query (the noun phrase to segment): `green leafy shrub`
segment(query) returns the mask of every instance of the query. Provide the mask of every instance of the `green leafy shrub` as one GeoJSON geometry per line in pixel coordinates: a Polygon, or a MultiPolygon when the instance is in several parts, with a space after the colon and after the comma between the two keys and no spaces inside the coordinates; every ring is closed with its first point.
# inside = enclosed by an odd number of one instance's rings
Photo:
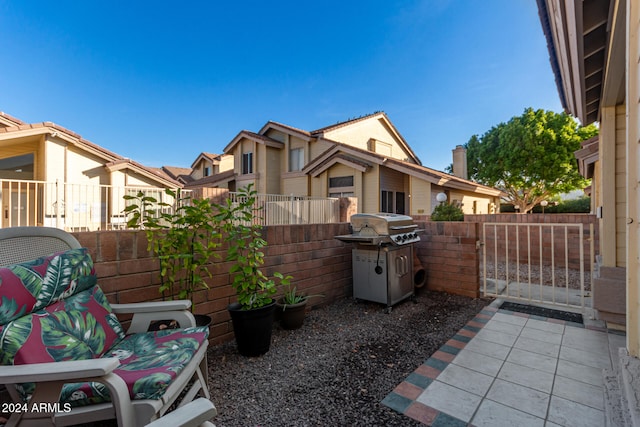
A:
{"type": "Polygon", "coordinates": [[[217,256],[216,250],[221,244],[220,225],[215,216],[212,204],[208,199],[193,199],[189,197],[182,197],[179,190],[166,189],[165,193],[176,202],[176,208],[151,196],[147,196],[141,191],[134,196],[123,196],[129,204],[124,211],[128,217],[127,225],[131,229],[144,229],[148,240],[148,249],[158,257],[160,264],[160,276],[161,282],[159,290],[162,295],[172,299],[190,299],[196,290],[209,289],[204,277],[212,277],[209,267],[212,258],[217,256]]]}
{"type": "MultiPolygon", "coordinates": [[[[250,310],[270,304],[272,300],[272,295],[276,293],[277,286],[274,280],[268,277],[261,269],[264,262],[264,249],[267,245],[267,241],[262,238],[262,227],[259,222],[261,206],[256,208],[256,199],[257,193],[253,188],[253,183],[237,191],[238,197],[234,200],[228,198],[224,204],[217,207],[219,211],[216,218],[221,222],[222,228],[226,233],[225,239],[228,244],[226,261],[232,261],[230,272],[232,276],[232,284],[243,310],[250,310]]],[[[284,285],[288,285],[292,277],[284,275],[275,271],[272,275],[284,285]]]]}
{"type": "Polygon", "coordinates": [[[459,206],[447,203],[440,203],[434,210],[431,216],[431,221],[464,221],[464,214],[462,210],[459,206]]]}
{"type": "MultiPolygon", "coordinates": [[[[591,201],[590,197],[581,197],[577,199],[565,200],[560,202],[556,205],[550,205],[544,208],[544,213],[589,213],[591,210],[591,201]]],[[[539,205],[534,208],[534,213],[542,213],[542,209],[539,205]]]]}

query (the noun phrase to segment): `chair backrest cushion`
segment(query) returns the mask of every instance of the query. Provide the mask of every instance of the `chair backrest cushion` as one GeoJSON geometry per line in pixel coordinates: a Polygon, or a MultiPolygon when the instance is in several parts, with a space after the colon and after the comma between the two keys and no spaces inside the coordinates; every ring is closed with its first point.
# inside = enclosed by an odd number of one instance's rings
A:
{"type": "Polygon", "coordinates": [[[29,262],[0,269],[0,295],[2,307],[0,311],[4,324],[0,325],[0,365],[11,365],[70,360],[82,360],[100,357],[124,337],[124,332],[104,294],[97,285],[92,261],[86,250],[71,250],[63,253],[29,262]]]}
{"type": "Polygon", "coordinates": [[[44,308],[57,301],[92,287],[97,281],[92,260],[86,248],[70,250],[25,262],[0,268],[0,325],[4,325],[22,316],[44,308]]]}

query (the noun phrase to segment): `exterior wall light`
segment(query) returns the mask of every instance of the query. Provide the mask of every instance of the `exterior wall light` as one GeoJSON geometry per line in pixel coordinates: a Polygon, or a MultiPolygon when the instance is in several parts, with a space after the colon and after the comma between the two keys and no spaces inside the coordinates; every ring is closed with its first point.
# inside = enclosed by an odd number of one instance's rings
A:
{"type": "Polygon", "coordinates": [[[447,195],[443,192],[436,194],[436,200],[440,203],[446,202],[447,198],[447,195]]]}
{"type": "Polygon", "coordinates": [[[544,210],[547,205],[548,205],[548,201],[544,200],[540,202],[540,204],[542,208],[542,212],[544,215],[544,210]]]}

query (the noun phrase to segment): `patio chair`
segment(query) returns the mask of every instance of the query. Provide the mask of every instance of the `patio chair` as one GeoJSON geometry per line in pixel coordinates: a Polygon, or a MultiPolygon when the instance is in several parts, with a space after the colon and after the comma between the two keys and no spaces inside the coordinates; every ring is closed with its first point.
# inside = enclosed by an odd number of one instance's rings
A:
{"type": "MultiPolygon", "coordinates": [[[[206,353],[208,342],[208,327],[195,327],[195,320],[190,311],[191,301],[177,301],[110,305],[98,285],[91,257],[73,236],[59,229],[43,227],[16,227],[0,229],[0,384],[6,385],[13,402],[13,412],[7,425],[67,425],[116,418],[119,426],[143,426],[161,417],[181,397],[180,405],[193,401],[199,391],[208,400],[206,353]],[[151,321],[175,319],[182,329],[147,332],[151,321]],[[131,323],[126,334],[116,316],[121,313],[132,313],[131,323]]],[[[214,408],[203,408],[206,415],[216,412],[214,408]]]]}
{"type": "Polygon", "coordinates": [[[146,427],[216,427],[208,421],[217,414],[216,408],[209,399],[199,398],[171,412],[147,425],[146,427]]]}

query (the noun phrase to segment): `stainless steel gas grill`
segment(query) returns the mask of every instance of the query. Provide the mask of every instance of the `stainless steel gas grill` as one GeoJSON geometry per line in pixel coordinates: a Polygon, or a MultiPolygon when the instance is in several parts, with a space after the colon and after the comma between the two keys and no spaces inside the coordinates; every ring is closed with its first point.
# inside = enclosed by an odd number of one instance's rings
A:
{"type": "Polygon", "coordinates": [[[353,280],[353,298],[386,304],[386,311],[390,312],[393,305],[414,295],[413,268],[413,243],[420,241],[420,232],[410,216],[387,213],[361,214],[351,215],[351,224],[352,234],[335,236],[339,240],[356,244],[352,252],[353,280]]]}

